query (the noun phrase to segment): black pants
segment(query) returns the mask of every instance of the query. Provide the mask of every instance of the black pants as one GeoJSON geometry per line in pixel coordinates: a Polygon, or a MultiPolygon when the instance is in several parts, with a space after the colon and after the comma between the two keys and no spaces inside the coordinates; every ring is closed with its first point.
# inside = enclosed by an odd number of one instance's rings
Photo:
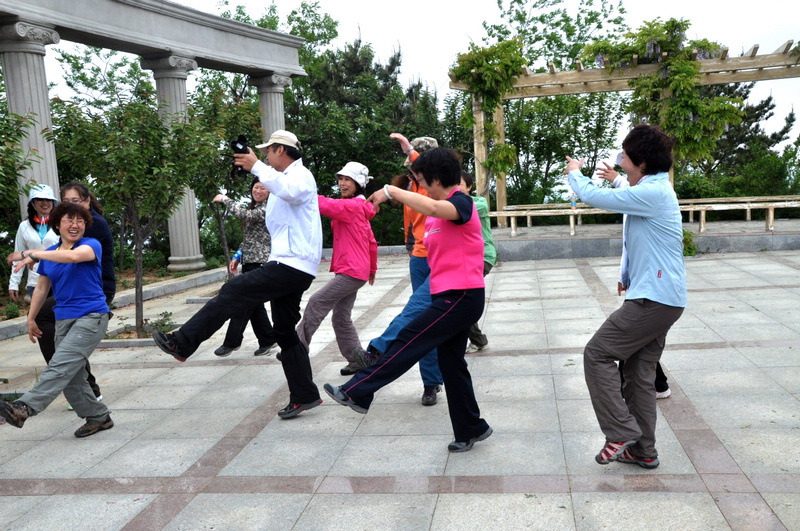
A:
{"type": "MultiPolygon", "coordinates": [[[[257,338],[260,347],[269,347],[276,343],[276,341],[271,322],[263,303],[259,303],[252,307],[245,310],[240,314],[230,319],[223,345],[229,348],[237,348],[242,344],[244,332],[248,323],[251,323],[253,331],[257,338]]],[[[242,265],[242,273],[246,273],[262,266],[262,263],[248,263],[242,265]]]]}
{"type": "MultiPolygon", "coordinates": [[[[471,326],[469,333],[469,341],[474,345],[480,348],[482,348],[488,345],[488,340],[485,334],[483,334],[477,322],[471,326]]],[[[483,275],[485,278],[494,266],[484,260],[483,275]]]]}
{"type": "MultiPolygon", "coordinates": [[[[658,362],[656,366],[655,386],[656,392],[664,392],[669,389],[668,380],[659,362],[658,362]]],[[[623,388],[625,383],[624,374],[624,361],[620,359],[618,366],[619,373],[621,378],[622,386],[623,388]]]]}
{"type": "MultiPolygon", "coordinates": [[[[39,347],[45,361],[48,365],[55,352],[55,338],[56,320],[54,312],[55,300],[51,293],[43,304],[35,320],[36,324],[42,332],[42,337],[38,339],[39,347]]],[[[85,366],[87,373],[87,380],[96,397],[100,397],[102,394],[95,377],[92,373],[88,358],[85,366]]],[[[105,292],[107,304],[110,306],[116,292],[105,292]]]]}
{"type": "Polygon", "coordinates": [[[300,304],[302,296],[314,280],[314,276],[271,260],[260,267],[237,276],[222,286],[218,295],[208,302],[174,334],[181,354],[188,357],[195,352],[200,345],[224,325],[225,321],[240,314],[243,308],[249,308],[270,301],[274,324],[273,329],[275,337],[281,349],[281,361],[290,391],[291,403],[308,403],[319,399],[319,392],[313,381],[308,353],[299,341],[295,328],[300,319],[300,304]]]}
{"type": "Polygon", "coordinates": [[[484,307],[485,289],[455,290],[433,295],[431,305],[399,332],[395,340],[391,342],[378,363],[360,370],[342,387],[356,404],[368,409],[373,399],[374,393],[406,372],[434,348],[438,348],[438,361],[445,387],[450,417],[456,441],[467,441],[486,432],[489,426],[481,417],[465,357],[465,353],[470,324],[476,322],[481,315],[484,307]]]}

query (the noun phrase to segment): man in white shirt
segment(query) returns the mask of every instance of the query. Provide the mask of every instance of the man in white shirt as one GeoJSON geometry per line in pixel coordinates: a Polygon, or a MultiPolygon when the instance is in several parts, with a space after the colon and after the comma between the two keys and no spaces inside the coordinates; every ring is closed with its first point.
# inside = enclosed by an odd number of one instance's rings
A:
{"type": "Polygon", "coordinates": [[[290,392],[290,403],[278,413],[281,418],[288,419],[321,403],[319,392],[313,381],[308,353],[298,339],[295,328],[300,319],[300,300],[316,276],[322,249],[322,232],[315,179],[310,171],[303,166],[300,156],[300,144],[295,135],[287,131],[279,130],[273,133],[267,143],[257,146],[266,157],[268,165],[260,161],[250,148],[248,154],[235,154],[235,164],[254,174],[270,192],[266,210],[265,221],[271,236],[271,251],[268,262],[259,268],[233,278],[222,286],[218,295],[210,301],[176,332],[170,334],[154,333],[154,340],[159,348],[182,362],[190,356],[229,319],[239,313],[242,308],[270,301],[275,335],[281,350],[278,357],[282,364],[290,392]]]}

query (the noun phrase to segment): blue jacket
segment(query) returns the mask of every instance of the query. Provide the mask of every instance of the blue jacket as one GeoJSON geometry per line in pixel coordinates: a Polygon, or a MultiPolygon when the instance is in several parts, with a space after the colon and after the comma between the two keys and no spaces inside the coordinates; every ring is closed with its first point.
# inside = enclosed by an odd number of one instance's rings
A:
{"type": "Polygon", "coordinates": [[[683,237],[681,215],[676,195],[669,182],[668,173],[662,173],[645,176],[637,185],[618,189],[599,188],[588,178],[582,175],[579,170],[573,170],[569,175],[569,183],[572,189],[583,201],[591,206],[628,215],[625,231],[625,242],[630,282],[625,299],[647,299],[675,307],[686,307],[687,296],[683,248],[683,237]]]}

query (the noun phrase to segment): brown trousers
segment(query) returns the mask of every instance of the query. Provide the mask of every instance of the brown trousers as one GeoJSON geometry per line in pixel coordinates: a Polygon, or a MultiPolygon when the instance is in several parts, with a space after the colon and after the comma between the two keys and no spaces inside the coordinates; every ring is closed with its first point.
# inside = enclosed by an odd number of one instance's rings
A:
{"type": "Polygon", "coordinates": [[[658,453],[655,447],[655,430],[657,417],[656,394],[654,383],[657,364],[663,352],[667,332],[683,313],[683,308],[667,306],[647,299],[628,300],[605,321],[586,346],[584,352],[584,367],[585,377],[594,410],[602,431],[608,441],[615,442],[638,440],[629,450],[638,457],[657,457],[658,453]],[[621,382],[616,361],[624,361],[624,373],[625,383],[622,396],[619,391],[621,382]]]}

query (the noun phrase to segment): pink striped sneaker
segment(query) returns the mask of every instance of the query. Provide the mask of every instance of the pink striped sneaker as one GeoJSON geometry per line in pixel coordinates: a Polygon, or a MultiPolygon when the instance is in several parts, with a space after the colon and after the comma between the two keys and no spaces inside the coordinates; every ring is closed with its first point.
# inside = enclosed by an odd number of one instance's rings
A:
{"type": "Polygon", "coordinates": [[[598,455],[595,458],[598,464],[605,465],[618,459],[622,452],[637,442],[637,440],[630,440],[617,443],[608,441],[598,455]]]}
{"type": "Polygon", "coordinates": [[[639,457],[633,455],[630,451],[626,449],[618,456],[617,461],[621,463],[637,464],[643,468],[648,469],[653,469],[658,467],[660,463],[657,457],[653,458],[639,457]]]}

